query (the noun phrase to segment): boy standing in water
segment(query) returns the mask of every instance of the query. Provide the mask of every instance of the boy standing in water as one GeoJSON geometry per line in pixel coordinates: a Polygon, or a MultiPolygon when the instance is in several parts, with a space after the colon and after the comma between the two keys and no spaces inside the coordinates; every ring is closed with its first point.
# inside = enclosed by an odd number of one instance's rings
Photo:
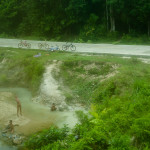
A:
{"type": "Polygon", "coordinates": [[[18,98],[17,97],[16,95],[15,97],[17,104],[17,115],[19,118],[19,111],[21,116],[22,116],[22,111],[21,104],[18,98]]]}

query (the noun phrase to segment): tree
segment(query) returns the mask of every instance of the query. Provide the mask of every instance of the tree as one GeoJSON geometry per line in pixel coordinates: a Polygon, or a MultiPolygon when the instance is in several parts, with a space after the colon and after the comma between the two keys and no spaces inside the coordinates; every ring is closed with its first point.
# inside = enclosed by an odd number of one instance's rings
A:
{"type": "Polygon", "coordinates": [[[10,0],[1,0],[0,3],[0,20],[1,24],[0,29],[1,32],[5,32],[11,34],[15,34],[15,32],[18,26],[18,22],[20,22],[21,21],[19,15],[19,6],[16,4],[19,4],[19,0],[14,0],[8,1],[10,0]]]}

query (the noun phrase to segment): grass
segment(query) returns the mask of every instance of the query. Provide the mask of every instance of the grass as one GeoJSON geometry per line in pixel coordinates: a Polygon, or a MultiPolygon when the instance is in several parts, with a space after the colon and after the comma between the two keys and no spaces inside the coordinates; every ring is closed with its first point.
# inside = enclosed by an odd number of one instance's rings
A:
{"type": "MultiPolygon", "coordinates": [[[[58,140],[52,138],[52,143],[47,145],[48,141],[45,144],[42,137],[36,139],[32,138],[28,140],[28,147],[31,148],[37,145],[37,141],[41,141],[42,145],[38,142],[40,149],[52,149],[73,150],[78,149],[82,150],[87,149],[106,149],[110,150],[115,149],[120,149],[133,150],[142,149],[146,150],[150,149],[150,143],[148,139],[150,138],[150,124],[149,120],[150,114],[150,69],[150,64],[142,63],[136,56],[129,59],[124,59],[118,56],[106,55],[87,55],[85,56],[74,53],[60,52],[51,52],[49,53],[45,51],[7,48],[0,48],[0,87],[9,86],[19,86],[28,87],[33,93],[37,94],[46,65],[52,63],[61,61],[59,68],[60,69],[59,73],[53,72],[55,79],[60,80],[64,83],[60,84],[60,88],[65,94],[67,103],[81,103],[85,105],[91,106],[90,112],[92,117],[90,119],[84,115],[79,113],[80,119],[80,124],[76,125],[69,135],[64,136],[58,140]],[[43,55],[37,58],[32,57],[39,52],[43,55]],[[78,134],[78,139],[73,138],[78,134]],[[109,75],[114,73],[113,77],[109,75]]],[[[44,132],[44,136],[53,133],[51,130],[44,132]]],[[[55,135],[58,135],[56,131],[55,135]]]]}
{"type": "MultiPolygon", "coordinates": [[[[33,93],[36,93],[41,82],[42,76],[45,70],[45,65],[54,61],[52,60],[63,61],[62,65],[60,66],[61,74],[55,76],[55,78],[63,78],[65,86],[69,86],[71,88],[73,95],[66,93],[70,102],[71,97],[78,97],[82,102],[89,101],[88,99],[97,87],[99,83],[101,77],[111,73],[115,70],[112,66],[119,65],[118,70],[131,74],[132,74],[131,69],[136,68],[141,65],[143,71],[147,72],[147,69],[144,70],[143,65],[136,57],[129,59],[123,59],[119,57],[108,55],[90,55],[85,56],[75,53],[57,52],[53,52],[49,53],[45,51],[39,50],[15,49],[13,48],[0,48],[0,61],[6,61],[5,66],[1,68],[0,81],[0,85],[11,86],[11,85],[27,87],[33,91],[33,93]],[[33,57],[35,55],[39,53],[43,56],[37,58],[33,57]]],[[[139,70],[134,69],[134,72],[139,70]]]]}

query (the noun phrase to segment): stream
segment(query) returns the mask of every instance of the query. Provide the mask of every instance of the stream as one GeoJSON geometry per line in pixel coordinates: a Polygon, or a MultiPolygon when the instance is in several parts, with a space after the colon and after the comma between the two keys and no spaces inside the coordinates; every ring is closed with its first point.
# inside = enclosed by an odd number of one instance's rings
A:
{"type": "Polygon", "coordinates": [[[15,146],[9,146],[0,141],[0,150],[17,150],[17,147],[15,146]]]}
{"type": "MultiPolygon", "coordinates": [[[[15,131],[16,133],[20,133],[26,135],[30,135],[28,134],[34,133],[45,128],[51,127],[50,126],[51,124],[55,125],[59,127],[63,127],[64,124],[66,124],[71,128],[77,123],[77,119],[74,111],[66,111],[62,112],[58,111],[52,112],[50,110],[50,106],[44,106],[40,104],[36,103],[34,103],[31,101],[32,97],[31,93],[28,89],[22,88],[0,88],[0,92],[10,92],[16,94],[20,101],[22,106],[22,110],[23,116],[20,117],[21,122],[19,125],[19,127],[16,127],[15,131]],[[27,121],[25,123],[21,123],[25,121],[25,117],[27,121]]],[[[5,145],[1,140],[0,142],[0,150],[17,150],[17,147],[11,147],[7,145],[5,145]]]]}

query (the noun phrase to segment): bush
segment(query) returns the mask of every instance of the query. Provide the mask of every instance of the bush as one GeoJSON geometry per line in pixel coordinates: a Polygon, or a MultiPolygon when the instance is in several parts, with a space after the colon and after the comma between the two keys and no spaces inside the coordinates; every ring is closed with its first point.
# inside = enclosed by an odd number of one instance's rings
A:
{"type": "Polygon", "coordinates": [[[131,131],[133,135],[135,138],[134,144],[139,146],[142,147],[140,146],[144,147],[149,146],[150,148],[150,139],[149,141],[150,137],[150,118],[149,120],[150,115],[149,113],[148,117],[143,117],[135,120],[132,126],[131,127],[131,131]]]}
{"type": "Polygon", "coordinates": [[[130,137],[127,135],[123,135],[119,133],[117,135],[117,132],[115,136],[111,138],[110,144],[111,146],[107,149],[110,150],[133,150],[133,148],[129,145],[131,144],[130,141],[130,137]]]}
{"type": "Polygon", "coordinates": [[[25,144],[29,149],[42,149],[40,148],[46,145],[51,144],[59,140],[63,140],[67,135],[69,131],[68,129],[70,129],[66,126],[64,126],[64,127],[60,129],[55,127],[50,127],[50,129],[48,129],[40,133],[34,134],[36,135],[31,136],[25,144]]]}

